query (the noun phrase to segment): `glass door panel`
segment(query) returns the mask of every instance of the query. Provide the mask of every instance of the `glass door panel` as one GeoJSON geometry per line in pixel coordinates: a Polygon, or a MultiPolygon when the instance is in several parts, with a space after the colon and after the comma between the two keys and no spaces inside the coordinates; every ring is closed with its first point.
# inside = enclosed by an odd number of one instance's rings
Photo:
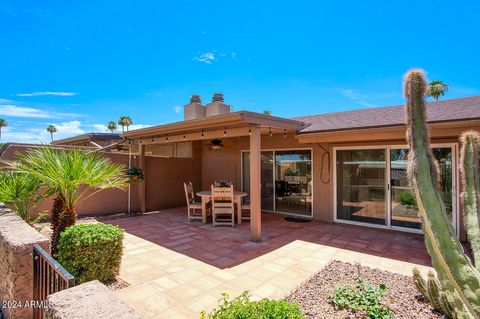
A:
{"type": "MultiPolygon", "coordinates": [[[[274,211],[274,206],[273,202],[274,198],[274,192],[273,175],[274,171],[273,166],[274,166],[273,155],[273,151],[261,151],[261,204],[262,210],[274,211]]],[[[249,152],[242,152],[243,172],[243,191],[250,193],[250,169],[249,152]]],[[[244,202],[249,202],[249,196],[244,198],[244,202]]]]}
{"type": "Polygon", "coordinates": [[[337,219],[342,220],[382,225],[386,225],[386,217],[387,213],[386,196],[386,149],[353,149],[351,150],[338,150],[336,154],[336,187],[337,205],[336,209],[337,219]]]}
{"type": "Polygon", "coordinates": [[[275,151],[275,210],[278,212],[307,216],[312,216],[312,171],[311,150],[291,150],[287,151],[275,151]]]}
{"type": "MultiPolygon", "coordinates": [[[[394,226],[417,229],[421,229],[421,221],[414,194],[408,184],[407,176],[408,156],[409,150],[406,148],[399,148],[397,149],[391,149],[390,154],[391,214],[391,225],[394,226]]],[[[442,191],[445,204],[448,215],[452,218],[453,198],[452,194],[453,184],[452,155],[452,147],[444,147],[442,148],[432,148],[433,155],[439,164],[440,172],[440,186],[442,191]]]]}

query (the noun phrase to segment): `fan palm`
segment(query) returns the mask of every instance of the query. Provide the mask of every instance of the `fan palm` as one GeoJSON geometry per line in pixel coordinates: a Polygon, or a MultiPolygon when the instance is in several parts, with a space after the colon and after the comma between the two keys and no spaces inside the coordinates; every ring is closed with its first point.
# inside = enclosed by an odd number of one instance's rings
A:
{"type": "Polygon", "coordinates": [[[128,132],[128,127],[133,124],[133,123],[132,119],[128,116],[120,116],[119,121],[118,119],[118,123],[122,128],[122,133],[125,132],[125,126],[127,129],[128,132]]]}
{"type": "Polygon", "coordinates": [[[29,174],[33,177],[39,179],[48,192],[57,196],[52,214],[59,209],[58,216],[52,216],[52,252],[56,254],[56,247],[58,243],[60,233],[70,226],[75,224],[77,207],[83,201],[102,190],[113,188],[124,188],[128,180],[125,174],[126,168],[121,164],[114,163],[99,153],[77,149],[73,150],[57,149],[44,146],[18,155],[20,162],[16,164],[9,164],[17,173],[29,174]]]}
{"type": "Polygon", "coordinates": [[[40,181],[29,174],[19,173],[9,170],[0,171],[0,202],[2,202],[13,209],[22,219],[29,223],[33,222],[31,217],[32,209],[41,197],[37,195],[40,185],[40,181]]]}
{"type": "Polygon", "coordinates": [[[118,128],[116,123],[113,121],[109,121],[107,127],[111,132],[112,133],[118,128]]]}
{"type": "Polygon", "coordinates": [[[2,128],[8,126],[8,124],[6,120],[4,119],[0,119],[0,140],[1,138],[1,132],[2,128]]]}
{"type": "Polygon", "coordinates": [[[443,82],[439,80],[435,80],[431,82],[430,81],[426,94],[427,97],[431,97],[438,101],[440,96],[444,96],[445,94],[448,90],[448,85],[443,82]]]}
{"type": "Polygon", "coordinates": [[[53,140],[53,134],[57,132],[57,129],[55,125],[51,124],[47,127],[46,131],[47,130],[51,135],[51,140],[53,143],[54,138],[53,140]]]}

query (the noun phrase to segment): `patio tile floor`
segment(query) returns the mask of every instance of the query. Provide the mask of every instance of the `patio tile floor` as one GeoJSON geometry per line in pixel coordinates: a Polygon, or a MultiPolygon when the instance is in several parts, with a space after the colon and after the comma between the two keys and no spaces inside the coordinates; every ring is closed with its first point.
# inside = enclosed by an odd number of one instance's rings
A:
{"type": "Polygon", "coordinates": [[[281,216],[273,214],[262,214],[262,243],[249,242],[249,223],[244,223],[234,228],[226,227],[216,227],[186,220],[186,208],[177,208],[143,216],[107,221],[126,229],[125,248],[120,277],[132,286],[116,291],[119,296],[134,306],[148,318],[198,318],[201,310],[208,310],[215,306],[220,294],[226,292],[233,296],[240,294],[244,290],[250,290],[254,298],[281,298],[331,260],[354,262],[358,261],[365,265],[410,275],[412,267],[417,266],[425,273],[429,270],[430,260],[423,243],[423,236],[356,226],[318,222],[300,223],[286,222],[281,216]]]}

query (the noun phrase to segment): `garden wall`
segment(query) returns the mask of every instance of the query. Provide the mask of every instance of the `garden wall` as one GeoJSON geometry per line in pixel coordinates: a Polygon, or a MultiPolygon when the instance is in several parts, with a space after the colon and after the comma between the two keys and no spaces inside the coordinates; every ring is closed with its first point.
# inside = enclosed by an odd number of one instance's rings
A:
{"type": "Polygon", "coordinates": [[[2,302],[2,312],[6,319],[30,319],[32,316],[32,308],[15,308],[17,302],[33,301],[33,263],[32,250],[35,243],[41,246],[45,251],[50,252],[50,243],[49,239],[30,226],[19,217],[11,210],[4,208],[0,208],[0,301],[10,301],[9,307],[5,308],[2,302]]]}
{"type": "Polygon", "coordinates": [[[116,296],[109,288],[97,281],[91,281],[72,288],[61,291],[51,295],[47,298],[49,306],[46,310],[45,315],[45,319],[72,319],[95,318],[138,319],[142,318],[134,309],[116,296]]]}
{"type": "MultiPolygon", "coordinates": [[[[196,190],[200,188],[201,164],[198,158],[199,152],[194,150],[194,158],[173,158],[153,157],[147,156],[145,159],[145,174],[146,192],[145,196],[146,206],[146,211],[153,211],[172,207],[185,206],[185,198],[183,186],[184,182],[192,181],[196,190]]],[[[128,190],[111,189],[102,191],[92,196],[87,200],[81,203],[76,214],[87,216],[108,214],[115,213],[124,213],[128,211],[128,190]]],[[[17,152],[22,152],[39,146],[30,144],[5,144],[0,157],[3,160],[15,160],[17,152]]],[[[135,183],[131,185],[131,212],[136,212],[140,211],[140,194],[139,189],[141,184],[135,183]]],[[[128,167],[128,155],[115,153],[104,153],[104,155],[116,163],[120,163],[128,167]]],[[[39,213],[45,211],[50,211],[53,203],[53,198],[45,198],[38,206],[36,210],[39,213]]],[[[139,166],[139,156],[132,157],[133,165],[139,166]]]]}

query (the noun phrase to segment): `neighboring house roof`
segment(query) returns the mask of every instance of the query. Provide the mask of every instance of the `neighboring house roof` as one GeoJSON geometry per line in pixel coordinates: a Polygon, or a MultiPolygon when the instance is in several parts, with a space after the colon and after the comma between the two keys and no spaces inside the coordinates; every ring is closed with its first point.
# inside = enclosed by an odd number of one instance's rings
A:
{"type": "MultiPolygon", "coordinates": [[[[395,106],[372,108],[341,112],[330,113],[296,117],[292,119],[312,124],[300,131],[301,134],[320,132],[336,131],[369,128],[405,125],[405,118],[404,105],[399,106],[395,106]]],[[[459,98],[427,103],[427,122],[433,123],[438,122],[459,121],[480,119],[480,96],[473,96],[471,97],[459,98]]]]}
{"type": "Polygon", "coordinates": [[[116,133],[88,133],[80,135],[58,140],[56,140],[52,143],[57,145],[62,144],[75,142],[88,140],[86,141],[107,141],[118,140],[118,141],[122,140],[122,138],[120,134],[116,133]]]}

